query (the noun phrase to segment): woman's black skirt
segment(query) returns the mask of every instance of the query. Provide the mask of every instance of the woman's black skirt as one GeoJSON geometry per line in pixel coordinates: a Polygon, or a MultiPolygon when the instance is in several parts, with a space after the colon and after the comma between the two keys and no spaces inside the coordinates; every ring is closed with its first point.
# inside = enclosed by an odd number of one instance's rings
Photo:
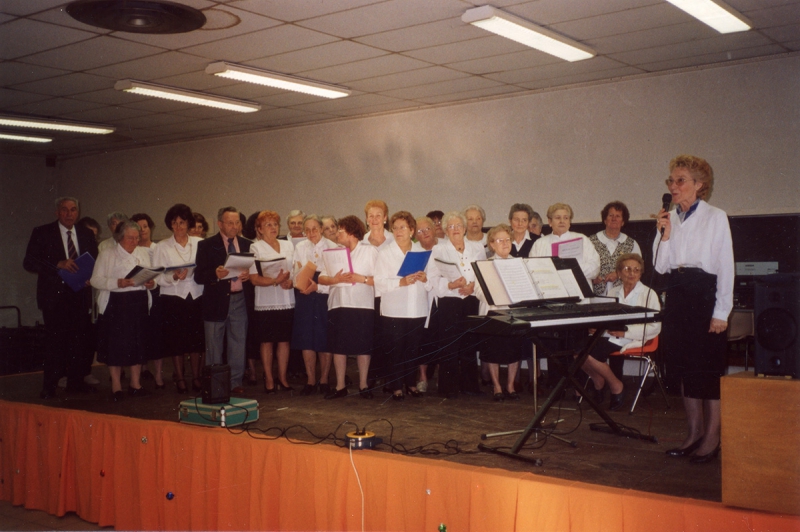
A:
{"type": "Polygon", "coordinates": [[[479,356],[482,363],[489,363],[506,365],[521,361],[524,349],[530,354],[530,344],[526,339],[512,336],[485,336],[479,346],[480,351],[479,356]]]}
{"type": "Polygon", "coordinates": [[[366,355],[371,354],[373,346],[374,309],[348,308],[337,308],[328,311],[328,330],[327,334],[329,351],[334,354],[345,355],[366,355]]]}
{"type": "Polygon", "coordinates": [[[149,342],[149,334],[148,295],[145,290],[125,292],[111,292],[109,302],[104,312],[98,320],[98,360],[110,366],[128,366],[141,364],[146,362],[149,342]]]}
{"type": "Polygon", "coordinates": [[[204,326],[202,318],[202,297],[195,299],[190,295],[185,299],[171,295],[160,295],[162,337],[164,349],[164,356],[179,356],[189,353],[202,353],[204,349],[204,326]]]}
{"type": "Polygon", "coordinates": [[[318,352],[329,352],[327,336],[328,322],[328,295],[315,292],[305,295],[295,289],[295,297],[294,322],[290,348],[300,350],[312,350],[318,352]]]}
{"type": "Polygon", "coordinates": [[[716,300],[716,276],[695,268],[687,268],[671,271],[664,309],[661,335],[669,373],[682,381],[684,397],[709,400],[720,399],[720,378],[724,373],[727,363],[727,336],[723,333],[708,333],[716,300]]]}
{"type": "Polygon", "coordinates": [[[269,343],[290,342],[292,337],[292,333],[294,317],[294,309],[280,309],[278,310],[254,311],[252,315],[254,321],[251,325],[254,329],[254,340],[259,343],[269,343]]]}

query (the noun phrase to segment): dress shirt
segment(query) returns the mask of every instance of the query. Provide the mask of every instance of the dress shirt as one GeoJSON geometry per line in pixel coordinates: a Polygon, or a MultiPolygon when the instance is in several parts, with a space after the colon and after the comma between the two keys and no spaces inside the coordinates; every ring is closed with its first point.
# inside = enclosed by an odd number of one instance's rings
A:
{"type": "MultiPolygon", "coordinates": [[[[317,244],[313,244],[311,240],[307,239],[303,240],[296,245],[294,251],[293,278],[309,262],[315,263],[317,272],[322,273],[324,269],[323,251],[326,249],[331,249],[339,247],[336,243],[322,236],[317,244]]],[[[329,294],[329,286],[318,284],[317,292],[323,294],[329,294]]]]}
{"type": "Polygon", "coordinates": [[[467,283],[476,282],[476,277],[472,265],[472,261],[486,260],[486,254],[482,245],[476,241],[465,240],[464,253],[459,253],[450,241],[437,244],[434,248],[429,263],[430,282],[433,284],[435,293],[439,297],[455,297],[463,299],[467,297],[459,293],[459,289],[448,289],[449,280],[441,274],[435,259],[456,264],[459,268],[467,283]]]}
{"type": "Polygon", "coordinates": [[[591,280],[598,276],[600,269],[600,258],[592,242],[584,235],[568,231],[560,236],[553,234],[542,236],[535,242],[529,256],[532,257],[552,257],[552,243],[567,241],[579,238],[583,239],[583,256],[578,258],[578,262],[584,275],[591,286],[591,280]]]}
{"type": "MultiPolygon", "coordinates": [[[[617,298],[620,303],[627,305],[645,307],[659,311],[661,310],[659,298],[656,293],[639,281],[627,296],[624,295],[624,287],[620,286],[614,287],[609,291],[608,296],[617,298]]],[[[614,337],[606,334],[610,342],[614,343],[621,346],[627,346],[626,349],[642,346],[642,334],[646,327],[646,332],[645,341],[649,341],[660,333],[661,327],[660,321],[655,323],[627,325],[624,337],[620,338],[614,337]]]]}
{"type": "Polygon", "coordinates": [[[487,233],[482,233],[482,236],[480,241],[476,241],[470,240],[465,234],[465,241],[477,243],[484,247],[485,249],[488,245],[487,238],[487,233]]]}
{"type": "MultiPolygon", "coordinates": [[[[597,232],[596,236],[600,242],[604,244],[611,255],[615,252],[618,245],[627,241],[630,237],[621,232],[617,239],[612,239],[607,236],[604,230],[597,232]]],[[[641,250],[637,242],[634,239],[632,253],[642,256],[641,250]]]]}
{"type": "Polygon", "coordinates": [[[113,249],[117,244],[113,237],[108,238],[102,241],[98,244],[98,257],[100,252],[110,249],[113,249]]]}
{"type": "Polygon", "coordinates": [[[727,216],[725,212],[704,202],[700,201],[693,215],[681,223],[676,210],[670,211],[671,232],[669,240],[661,242],[660,250],[658,246],[662,236],[658,233],[653,244],[654,257],[658,253],[655,268],[661,274],[680,267],[690,267],[699,268],[706,272],[717,276],[716,285],[716,300],[712,317],[726,321],[733,307],[733,291],[735,268],[731,233],[727,216]]]}
{"type": "MultiPolygon", "coordinates": [[[[386,238],[384,242],[379,246],[374,246],[379,252],[389,246],[395,240],[393,234],[387,230],[385,230],[384,235],[386,238]]],[[[361,242],[372,245],[369,240],[370,231],[367,232],[361,242]]],[[[377,284],[374,286],[375,297],[381,297],[381,294],[377,284]]]]}
{"type": "MultiPolygon", "coordinates": [[[[97,301],[99,313],[103,313],[107,306],[110,296],[110,292],[125,292],[147,290],[144,285],[119,288],[117,282],[127,276],[134,267],[138,266],[147,267],[151,265],[147,249],[137,246],[132,253],[128,253],[123,247],[117,244],[115,248],[101,252],[98,256],[90,282],[92,286],[99,290],[97,301]]],[[[148,293],[148,305],[151,300],[149,292],[148,293]]]]}
{"type": "Polygon", "coordinates": [[[61,235],[66,257],[69,257],[68,243],[68,239],[67,232],[70,231],[78,258],[81,254],[78,241],[77,234],[74,225],[70,230],[64,226],[59,222],[58,225],[61,235]]]}
{"type": "MultiPolygon", "coordinates": [[[[259,311],[270,310],[290,309],[295,307],[295,297],[293,288],[285,289],[278,285],[270,286],[255,286],[255,310],[259,311]]],[[[287,240],[277,240],[280,247],[280,252],[276,252],[269,244],[262,240],[258,240],[251,245],[250,251],[254,253],[256,260],[270,260],[280,258],[285,258],[289,265],[290,273],[292,268],[294,253],[294,248],[291,242],[287,240]]]]}
{"type": "Polygon", "coordinates": [[[512,232],[511,241],[514,250],[518,252],[521,248],[528,240],[532,240],[530,233],[526,230],[524,239],[518,244],[515,240],[512,232]]]}
{"type": "MultiPolygon", "coordinates": [[[[168,239],[161,241],[155,250],[152,261],[153,267],[169,267],[196,262],[197,247],[202,238],[194,236],[189,236],[186,246],[182,246],[176,242],[174,236],[168,239]]],[[[157,279],[161,289],[161,295],[177,296],[185,300],[190,294],[194,300],[198,298],[203,294],[203,286],[194,281],[194,269],[191,269],[184,280],[174,280],[172,271],[161,275],[157,279]]]]}
{"type": "Polygon", "coordinates": [[[381,315],[396,318],[425,318],[428,314],[428,303],[427,294],[433,287],[429,280],[425,283],[417,282],[412,285],[400,287],[401,278],[397,274],[406,256],[394,240],[392,243],[379,251],[375,274],[375,283],[376,289],[381,295],[381,315]]]}
{"type": "MultiPolygon", "coordinates": [[[[328,286],[329,290],[328,306],[329,310],[337,308],[349,308],[374,309],[374,288],[364,283],[358,283],[341,286],[328,286]]],[[[375,268],[379,253],[376,247],[371,245],[360,242],[350,254],[353,272],[360,275],[375,277],[375,268]]],[[[330,272],[324,271],[323,275],[333,277],[339,272],[330,272]]]]}

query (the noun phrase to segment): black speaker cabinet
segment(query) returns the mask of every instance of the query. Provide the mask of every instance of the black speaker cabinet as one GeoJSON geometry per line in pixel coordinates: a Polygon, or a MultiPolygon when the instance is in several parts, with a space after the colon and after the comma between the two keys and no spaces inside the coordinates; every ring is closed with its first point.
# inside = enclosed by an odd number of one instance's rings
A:
{"type": "Polygon", "coordinates": [[[800,366],[800,343],[798,322],[800,321],[800,274],[774,274],[757,279],[755,287],[755,358],[754,369],[756,375],[769,375],[798,377],[800,366]]]}
{"type": "Polygon", "coordinates": [[[230,387],[231,373],[229,365],[212,365],[203,367],[202,386],[202,404],[213,404],[228,403],[230,400],[230,387]]]}

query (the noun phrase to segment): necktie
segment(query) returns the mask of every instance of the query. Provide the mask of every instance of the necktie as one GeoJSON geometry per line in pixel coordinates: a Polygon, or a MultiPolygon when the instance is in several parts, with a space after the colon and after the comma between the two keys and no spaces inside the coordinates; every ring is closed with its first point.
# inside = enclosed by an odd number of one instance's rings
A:
{"type": "Polygon", "coordinates": [[[232,238],[228,239],[228,246],[227,251],[229,254],[234,253],[236,253],[236,249],[234,245],[234,240],[235,239],[232,238]]]}
{"type": "Polygon", "coordinates": [[[74,242],[72,238],[72,232],[70,229],[67,233],[67,241],[68,259],[73,260],[77,259],[78,257],[77,251],[74,242]]]}

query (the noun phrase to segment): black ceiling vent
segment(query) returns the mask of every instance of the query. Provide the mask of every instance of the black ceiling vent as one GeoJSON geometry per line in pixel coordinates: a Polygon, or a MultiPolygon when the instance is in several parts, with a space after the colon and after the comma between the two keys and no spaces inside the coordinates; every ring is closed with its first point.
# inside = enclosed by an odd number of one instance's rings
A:
{"type": "Polygon", "coordinates": [[[160,0],[77,0],[65,7],[68,14],[79,21],[92,26],[118,31],[145,34],[169,34],[190,32],[200,28],[206,23],[206,17],[202,12],[190,7],[172,2],[160,0]]]}

